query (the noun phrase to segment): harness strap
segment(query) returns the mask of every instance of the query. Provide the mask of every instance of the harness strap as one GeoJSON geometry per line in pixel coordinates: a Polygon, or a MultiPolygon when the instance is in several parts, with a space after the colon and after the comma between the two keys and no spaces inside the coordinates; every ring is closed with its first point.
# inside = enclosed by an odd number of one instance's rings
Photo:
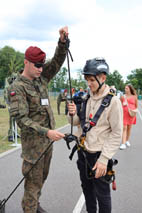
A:
{"type": "Polygon", "coordinates": [[[99,85],[99,88],[97,90],[98,92],[100,88],[101,90],[102,85],[103,87],[104,82],[102,83],[100,83],[100,82],[96,76],[97,75],[94,76],[99,85]]]}
{"type": "Polygon", "coordinates": [[[70,156],[69,154],[69,158],[71,161],[73,157],[75,152],[78,150],[78,145],[76,144],[72,149],[70,156]]]}
{"type": "MultiPolygon", "coordinates": [[[[72,149],[70,156],[69,155],[70,160],[72,160],[73,156],[76,151],[80,149],[80,147],[84,150],[85,150],[84,143],[82,145],[82,137],[84,142],[85,140],[85,138],[88,131],[90,131],[90,130],[94,125],[95,127],[101,115],[105,108],[109,106],[112,98],[114,95],[114,94],[110,89],[110,92],[108,94],[103,100],[100,107],[99,108],[93,118],[94,119],[91,119],[89,128],[85,128],[87,127],[84,125],[83,130],[83,132],[80,138],[81,138],[80,143],[75,145],[72,149]]],[[[83,104],[85,104],[86,107],[87,101],[83,104]]],[[[85,109],[83,106],[84,110],[84,114],[85,113],[85,109]]],[[[84,118],[86,117],[84,116],[83,116],[84,118]]]]}
{"type": "Polygon", "coordinates": [[[88,132],[92,127],[96,125],[101,115],[105,108],[109,106],[112,98],[114,95],[113,93],[108,93],[108,94],[103,100],[101,104],[101,105],[96,113],[93,118],[92,120],[91,118],[91,128],[89,128],[88,132]]]}

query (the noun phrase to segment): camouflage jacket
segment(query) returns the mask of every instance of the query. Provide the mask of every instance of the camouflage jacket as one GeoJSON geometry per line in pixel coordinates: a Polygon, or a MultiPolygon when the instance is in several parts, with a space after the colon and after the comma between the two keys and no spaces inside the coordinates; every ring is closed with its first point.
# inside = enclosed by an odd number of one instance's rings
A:
{"type": "Polygon", "coordinates": [[[63,102],[66,101],[67,98],[64,93],[60,93],[57,98],[57,103],[63,102]]]}
{"type": "Polygon", "coordinates": [[[15,117],[18,125],[20,127],[21,131],[22,154],[22,158],[32,163],[34,163],[47,146],[50,140],[46,135],[49,129],[55,129],[55,122],[49,99],[48,94],[47,86],[49,81],[53,78],[60,69],[64,61],[66,56],[66,52],[65,45],[59,42],[55,52],[54,56],[51,61],[44,65],[43,71],[40,77],[33,80],[30,80],[21,75],[17,77],[17,78],[11,86],[9,94],[10,100],[10,112],[11,116],[15,117]],[[42,99],[43,100],[49,101],[43,105],[41,103],[42,99]]]}

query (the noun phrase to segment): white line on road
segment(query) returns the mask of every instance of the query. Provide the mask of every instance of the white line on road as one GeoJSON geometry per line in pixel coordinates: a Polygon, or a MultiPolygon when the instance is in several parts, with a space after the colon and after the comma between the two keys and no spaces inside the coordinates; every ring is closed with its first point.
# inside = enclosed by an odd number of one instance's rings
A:
{"type": "Polygon", "coordinates": [[[83,193],[82,193],[73,211],[73,213],[80,213],[82,209],[85,202],[85,199],[83,193]]]}
{"type": "Polygon", "coordinates": [[[142,122],[142,116],[139,110],[138,109],[138,113],[141,120],[142,122]]]}
{"type": "Polygon", "coordinates": [[[141,112],[141,108],[140,107],[142,107],[142,103],[142,102],[139,101],[139,103],[141,106],[139,107],[138,112],[139,116],[142,122],[142,116],[140,110],[141,112]]]}

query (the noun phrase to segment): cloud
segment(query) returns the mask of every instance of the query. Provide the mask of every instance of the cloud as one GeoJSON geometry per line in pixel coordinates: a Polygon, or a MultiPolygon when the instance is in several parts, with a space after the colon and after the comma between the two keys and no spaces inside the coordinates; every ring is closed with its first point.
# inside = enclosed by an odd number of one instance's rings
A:
{"type": "Polygon", "coordinates": [[[48,1],[44,0],[40,1],[39,0],[19,1],[15,0],[11,1],[6,0],[5,2],[1,4],[0,11],[0,28],[1,32],[0,37],[1,40],[18,39],[22,39],[40,41],[46,40],[51,38],[52,33],[49,33],[52,31],[62,25],[63,26],[67,24],[65,23],[72,24],[76,21],[76,17],[67,16],[64,12],[60,4],[61,4],[62,1],[54,1],[56,0],[48,1]]]}
{"type": "Polygon", "coordinates": [[[99,56],[105,57],[110,67],[110,71],[118,70],[125,79],[131,70],[142,67],[141,53],[142,45],[141,41],[142,33],[142,28],[141,23],[142,17],[141,13],[142,9],[142,4],[139,0],[131,1],[126,0],[125,4],[122,0],[116,3],[112,0],[108,1],[101,0],[96,2],[95,0],[74,0],[70,1],[62,0],[59,1],[55,0],[27,0],[23,1],[15,0],[12,1],[6,0],[1,2],[0,13],[0,28],[1,32],[0,37],[1,43],[1,47],[5,45],[9,45],[20,51],[24,52],[27,47],[31,45],[36,45],[43,49],[47,53],[47,57],[51,58],[53,56],[55,47],[59,36],[58,29],[65,25],[69,25],[69,35],[71,42],[70,47],[74,60],[71,64],[71,69],[73,70],[82,68],[87,60],[99,56]]]}
{"type": "Polygon", "coordinates": [[[131,70],[142,67],[141,53],[142,45],[141,40],[142,32],[141,19],[142,19],[141,15],[142,5],[139,5],[139,7],[135,7],[128,10],[115,12],[115,14],[113,10],[109,11],[97,4],[92,17],[89,22],[87,21],[81,24],[74,26],[71,34],[73,34],[72,44],[73,46],[73,54],[76,58],[74,67],[79,67],[79,64],[82,69],[87,59],[96,57],[97,56],[103,56],[107,61],[110,67],[110,71],[118,70],[125,80],[127,75],[130,74],[131,70]],[[78,31],[76,34],[81,36],[75,36],[74,32],[78,30],[79,28],[80,34],[78,31]]]}

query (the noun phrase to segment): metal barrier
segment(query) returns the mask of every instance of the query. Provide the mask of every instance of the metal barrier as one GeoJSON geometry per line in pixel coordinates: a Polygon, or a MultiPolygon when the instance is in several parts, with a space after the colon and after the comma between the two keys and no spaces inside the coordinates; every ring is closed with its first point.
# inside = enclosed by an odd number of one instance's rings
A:
{"type": "Polygon", "coordinates": [[[0,97],[3,97],[4,95],[4,89],[0,89],[0,97]]]}

